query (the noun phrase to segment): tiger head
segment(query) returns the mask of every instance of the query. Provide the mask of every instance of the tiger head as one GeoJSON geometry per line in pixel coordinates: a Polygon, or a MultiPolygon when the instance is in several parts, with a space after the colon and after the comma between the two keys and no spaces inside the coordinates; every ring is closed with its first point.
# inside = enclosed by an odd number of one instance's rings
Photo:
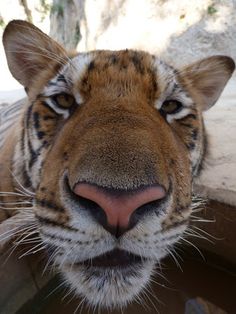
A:
{"type": "Polygon", "coordinates": [[[85,298],[91,305],[111,308],[124,306],[137,297],[148,282],[156,264],[173,249],[173,245],[182,238],[188,225],[191,209],[193,179],[200,171],[206,149],[206,144],[202,112],[214,105],[235,68],[233,60],[225,56],[212,56],[179,69],[174,68],[147,52],[132,50],[110,51],[104,50],[70,55],[58,44],[31,24],[21,21],[11,21],[6,28],[3,38],[8,63],[11,73],[26,88],[28,99],[22,119],[22,128],[18,135],[13,158],[13,172],[20,182],[34,193],[33,207],[35,219],[38,223],[38,231],[53,260],[54,264],[77,294],[85,298]]]}

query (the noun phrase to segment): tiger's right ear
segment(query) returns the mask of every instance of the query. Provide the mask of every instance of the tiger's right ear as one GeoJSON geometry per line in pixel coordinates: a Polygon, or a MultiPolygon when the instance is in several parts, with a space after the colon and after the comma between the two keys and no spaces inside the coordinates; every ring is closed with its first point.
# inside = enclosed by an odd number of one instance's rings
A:
{"type": "Polygon", "coordinates": [[[235,68],[235,64],[233,59],[227,56],[217,55],[205,58],[190,65],[181,70],[181,74],[184,78],[186,87],[193,91],[195,95],[197,94],[200,101],[199,106],[202,110],[207,110],[216,103],[224,88],[226,84],[230,78],[235,68]]]}
{"type": "Polygon", "coordinates": [[[65,50],[57,43],[39,29],[32,24],[21,20],[12,20],[6,27],[3,36],[3,43],[5,50],[7,60],[10,71],[14,78],[18,80],[26,89],[30,89],[32,85],[34,85],[35,81],[41,73],[47,71],[48,73],[48,78],[52,77],[56,74],[60,67],[64,65],[68,60],[68,58],[65,50]]]}

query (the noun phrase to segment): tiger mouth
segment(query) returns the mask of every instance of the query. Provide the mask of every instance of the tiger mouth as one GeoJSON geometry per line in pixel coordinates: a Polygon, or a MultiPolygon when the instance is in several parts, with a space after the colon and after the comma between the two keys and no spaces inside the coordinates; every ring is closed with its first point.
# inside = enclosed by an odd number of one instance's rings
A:
{"type": "Polygon", "coordinates": [[[118,267],[119,268],[125,268],[139,264],[141,264],[147,259],[145,258],[126,251],[118,249],[115,249],[109,252],[98,256],[92,259],[88,259],[84,261],[76,263],[76,265],[81,265],[89,267],[108,268],[114,267],[114,268],[118,267]]]}

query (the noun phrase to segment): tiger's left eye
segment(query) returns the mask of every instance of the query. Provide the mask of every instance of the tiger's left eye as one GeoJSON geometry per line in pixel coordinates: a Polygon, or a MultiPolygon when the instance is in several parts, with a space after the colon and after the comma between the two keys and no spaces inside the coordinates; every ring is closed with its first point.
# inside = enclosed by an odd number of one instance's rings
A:
{"type": "Polygon", "coordinates": [[[167,114],[174,114],[178,112],[182,109],[183,106],[182,103],[176,100],[167,100],[165,101],[164,101],[162,105],[160,110],[161,110],[162,113],[167,114]]]}

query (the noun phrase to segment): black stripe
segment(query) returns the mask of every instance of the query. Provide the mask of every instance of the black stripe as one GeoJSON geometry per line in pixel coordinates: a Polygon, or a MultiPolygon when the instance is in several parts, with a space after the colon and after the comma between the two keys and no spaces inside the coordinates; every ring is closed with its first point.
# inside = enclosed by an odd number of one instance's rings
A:
{"type": "Polygon", "coordinates": [[[118,59],[116,55],[114,54],[113,54],[109,56],[110,59],[112,64],[117,64],[118,63],[118,59]]]}
{"type": "Polygon", "coordinates": [[[61,117],[61,114],[56,113],[50,106],[49,103],[48,105],[46,101],[42,101],[41,104],[42,105],[51,111],[54,115],[54,116],[59,117],[61,117]]]}
{"type": "Polygon", "coordinates": [[[189,114],[186,116],[184,117],[186,118],[190,118],[196,120],[197,118],[195,114],[189,113],[191,114],[189,114]]]}
{"type": "Polygon", "coordinates": [[[175,120],[178,122],[179,121],[180,124],[188,128],[193,128],[193,125],[188,123],[182,122],[183,121],[175,120]]]}
{"type": "Polygon", "coordinates": [[[57,118],[55,117],[51,117],[53,116],[45,115],[47,116],[43,116],[43,120],[47,121],[48,120],[54,120],[57,118]]]}
{"type": "MultiPolygon", "coordinates": [[[[26,131],[25,136],[27,136],[27,142],[30,155],[29,162],[29,168],[32,168],[33,165],[37,160],[42,150],[42,149],[45,145],[43,144],[35,151],[32,146],[32,145],[30,137],[30,121],[32,117],[32,111],[33,105],[31,105],[28,109],[26,113],[26,131]]],[[[34,120],[34,126],[36,123],[36,127],[39,126],[39,121],[38,119],[37,112],[34,112],[33,116],[34,120]],[[36,115],[36,120],[35,117],[35,113],[36,115]]],[[[38,138],[41,139],[44,137],[45,133],[39,131],[37,134],[38,138]]]]}
{"type": "Polygon", "coordinates": [[[60,206],[58,206],[55,204],[47,200],[38,200],[37,198],[36,203],[37,204],[42,207],[46,207],[47,208],[55,210],[53,211],[61,212],[65,212],[64,208],[60,206]]]}
{"type": "Polygon", "coordinates": [[[191,142],[189,143],[184,144],[186,145],[186,146],[189,150],[193,150],[195,148],[196,144],[195,142],[191,142]]]}
{"type": "Polygon", "coordinates": [[[196,128],[192,130],[192,134],[191,135],[192,139],[196,141],[198,136],[198,128],[197,130],[196,128]]]}
{"type": "Polygon", "coordinates": [[[180,88],[180,86],[176,83],[175,82],[172,90],[172,93],[175,93],[178,88],[180,88]]]}
{"type": "Polygon", "coordinates": [[[29,129],[27,129],[27,142],[30,155],[29,164],[29,168],[32,168],[33,164],[37,161],[38,156],[38,152],[35,152],[33,149],[30,139],[29,133],[29,129]]]}
{"type": "MultiPolygon", "coordinates": [[[[29,163],[29,168],[32,168],[33,164],[37,161],[39,156],[40,156],[43,149],[43,148],[48,147],[49,144],[48,141],[44,140],[39,148],[35,151],[32,149],[32,146],[30,142],[28,144],[30,143],[29,150],[30,148],[31,157],[29,163]]],[[[38,133],[38,138],[42,139],[44,137],[45,133],[43,132],[38,132],[39,134],[38,133]]]]}
{"type": "MultiPolygon", "coordinates": [[[[24,181],[24,186],[27,188],[31,187],[32,189],[32,182],[28,173],[26,169],[26,165],[24,161],[23,166],[22,173],[22,177],[24,181]]],[[[25,131],[24,124],[22,128],[22,129],[20,145],[22,157],[23,155],[24,157],[25,149],[24,145],[25,141],[25,131]]]]}
{"type": "Polygon", "coordinates": [[[23,166],[22,173],[22,177],[24,181],[24,186],[27,188],[31,188],[32,190],[32,182],[26,170],[25,163],[23,166]]]}
{"type": "Polygon", "coordinates": [[[62,228],[70,231],[79,232],[79,230],[70,226],[61,224],[56,221],[49,218],[40,216],[36,214],[35,216],[39,221],[40,222],[44,224],[51,225],[51,226],[56,227],[62,228]]]}
{"type": "Polygon", "coordinates": [[[34,112],[33,114],[34,126],[37,130],[38,129],[40,128],[40,116],[38,112],[34,112]]]}
{"type": "Polygon", "coordinates": [[[30,139],[30,133],[29,135],[30,127],[30,123],[32,111],[33,106],[32,103],[26,112],[25,125],[26,130],[25,134],[25,138],[26,138],[29,151],[30,155],[29,164],[29,168],[31,168],[34,163],[37,159],[37,154],[33,149],[30,139]]]}
{"type": "MultiPolygon", "coordinates": [[[[51,234],[46,232],[42,230],[40,232],[47,237],[52,239],[54,240],[58,240],[62,242],[75,243],[79,245],[87,245],[91,242],[89,241],[85,241],[75,240],[68,238],[63,237],[56,235],[51,234]]],[[[63,225],[62,227],[64,227],[63,225]]]]}
{"type": "Polygon", "coordinates": [[[39,140],[43,139],[45,135],[45,132],[43,131],[37,131],[36,133],[39,140]]]}
{"type": "Polygon", "coordinates": [[[156,76],[155,72],[150,69],[147,70],[147,71],[149,75],[151,80],[154,93],[156,93],[158,89],[158,85],[157,83],[156,76]]]}
{"type": "Polygon", "coordinates": [[[21,137],[20,144],[22,155],[23,157],[25,150],[24,144],[25,138],[25,133],[24,122],[23,120],[23,124],[21,137]]]}
{"type": "Polygon", "coordinates": [[[145,70],[143,65],[142,62],[142,61],[137,52],[134,52],[131,58],[131,60],[137,72],[141,74],[142,75],[143,75],[145,70]]]}
{"type": "Polygon", "coordinates": [[[60,74],[59,76],[58,74],[57,81],[61,81],[67,84],[67,82],[64,75],[60,74]]]}
{"type": "Polygon", "coordinates": [[[93,61],[91,61],[88,67],[88,71],[92,71],[95,67],[95,62],[93,61]]]}
{"type": "Polygon", "coordinates": [[[191,119],[196,120],[197,118],[197,116],[195,114],[191,113],[187,115],[180,119],[178,119],[178,121],[182,121],[186,119],[191,119]]]}
{"type": "Polygon", "coordinates": [[[58,82],[55,82],[49,81],[47,84],[48,87],[53,86],[58,86],[59,87],[57,83],[58,82]]]}
{"type": "MultiPolygon", "coordinates": [[[[165,231],[165,232],[169,230],[171,230],[175,228],[179,227],[183,225],[185,225],[189,223],[189,218],[186,218],[179,222],[176,222],[162,229],[165,231]]],[[[183,211],[188,210],[189,210],[189,207],[188,207],[185,209],[181,210],[181,211],[181,212],[177,209],[176,211],[179,213],[181,213],[183,211]]],[[[158,233],[153,233],[156,234],[158,233]]]]}
{"type": "Polygon", "coordinates": [[[30,127],[30,122],[32,111],[33,105],[31,104],[28,108],[26,112],[26,121],[25,119],[26,123],[26,128],[29,129],[30,127]]]}

